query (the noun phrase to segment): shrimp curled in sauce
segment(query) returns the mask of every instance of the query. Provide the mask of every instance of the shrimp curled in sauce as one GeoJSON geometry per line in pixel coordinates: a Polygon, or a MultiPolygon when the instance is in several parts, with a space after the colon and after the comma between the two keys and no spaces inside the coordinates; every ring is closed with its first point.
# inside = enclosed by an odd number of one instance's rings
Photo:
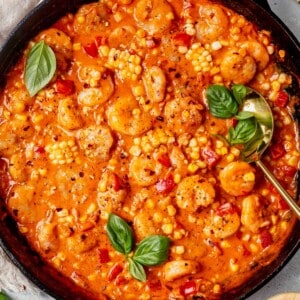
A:
{"type": "Polygon", "coordinates": [[[199,266],[198,262],[190,260],[172,260],[174,261],[167,262],[164,266],[164,277],[166,281],[172,281],[187,275],[195,274],[198,270],[199,266]]]}
{"type": "Polygon", "coordinates": [[[176,194],[176,202],[179,207],[186,210],[190,212],[194,212],[200,207],[206,207],[213,203],[215,196],[215,191],[212,184],[206,181],[202,181],[200,176],[196,175],[194,176],[186,177],[179,183],[176,194]]]}
{"type": "Polygon", "coordinates": [[[229,23],[229,19],[225,11],[220,7],[216,5],[208,4],[202,4],[199,8],[199,20],[196,26],[197,38],[203,43],[210,43],[217,40],[218,38],[228,30],[229,23]]]}
{"type": "Polygon", "coordinates": [[[132,136],[136,136],[141,134],[149,130],[152,126],[152,120],[151,115],[143,110],[139,105],[136,99],[134,99],[132,95],[124,95],[114,101],[109,107],[107,111],[108,122],[112,129],[124,134],[132,136]]]}
{"type": "Polygon", "coordinates": [[[224,58],[220,64],[220,68],[221,74],[224,79],[232,82],[238,84],[245,84],[251,81],[255,75],[257,68],[255,60],[253,57],[247,54],[240,53],[237,49],[229,50],[225,53],[224,58]]]}
{"type": "Polygon", "coordinates": [[[255,233],[258,232],[259,227],[261,223],[259,197],[256,195],[250,195],[243,199],[242,205],[241,218],[241,222],[245,227],[246,228],[255,233]]]}
{"type": "Polygon", "coordinates": [[[140,186],[149,186],[154,184],[158,181],[158,177],[160,174],[162,170],[162,166],[154,159],[150,157],[144,157],[141,156],[133,158],[129,166],[129,175],[134,181],[134,182],[140,186]]]}
{"type": "Polygon", "coordinates": [[[112,95],[114,91],[114,85],[110,75],[105,78],[106,79],[101,79],[100,83],[100,87],[88,88],[84,89],[79,93],[78,98],[78,102],[82,105],[90,107],[97,105],[100,105],[106,102],[112,95]]]}
{"type": "Polygon", "coordinates": [[[219,215],[214,212],[213,212],[207,222],[205,227],[204,228],[203,232],[208,236],[213,236],[217,238],[223,239],[228,237],[231,236],[237,232],[240,226],[240,217],[237,212],[232,212],[220,215],[219,215]]]}
{"type": "Polygon", "coordinates": [[[170,6],[166,0],[159,1],[147,0],[139,0],[136,5],[134,9],[134,16],[137,23],[140,27],[146,31],[151,35],[158,34],[156,33],[161,33],[166,30],[171,26],[171,22],[174,17],[172,10],[170,6]]]}
{"type": "Polygon", "coordinates": [[[158,234],[156,226],[157,227],[152,218],[153,218],[153,214],[148,212],[144,210],[140,210],[135,216],[134,218],[134,222],[133,227],[134,225],[134,231],[137,236],[138,239],[141,240],[147,236],[155,234],[158,234]]]}
{"type": "Polygon", "coordinates": [[[142,77],[146,92],[147,98],[152,102],[160,102],[164,99],[166,88],[166,78],[164,73],[163,70],[156,66],[153,66],[147,69],[146,69],[142,77]]]}
{"type": "Polygon", "coordinates": [[[220,171],[220,180],[221,186],[225,192],[226,192],[230,195],[235,196],[242,196],[247,194],[253,190],[255,183],[255,172],[254,168],[249,165],[248,163],[239,161],[241,162],[235,161],[237,162],[232,162],[226,166],[223,170],[220,171]]]}

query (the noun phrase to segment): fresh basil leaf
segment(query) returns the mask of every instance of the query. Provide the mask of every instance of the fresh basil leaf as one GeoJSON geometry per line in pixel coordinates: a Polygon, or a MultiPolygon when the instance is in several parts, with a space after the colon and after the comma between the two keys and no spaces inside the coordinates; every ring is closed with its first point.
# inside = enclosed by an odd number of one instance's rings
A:
{"type": "Polygon", "coordinates": [[[229,118],[237,114],[238,110],[238,104],[236,100],[235,100],[230,92],[226,87],[219,85],[210,85],[206,90],[206,95],[208,102],[209,109],[212,115],[219,118],[229,118]]]}
{"type": "Polygon", "coordinates": [[[240,120],[237,124],[235,128],[230,128],[228,134],[229,132],[229,141],[231,145],[238,144],[242,144],[246,143],[252,139],[254,137],[257,130],[258,126],[257,120],[253,117],[252,118],[244,119],[240,120]]]}
{"type": "Polygon", "coordinates": [[[256,151],[256,153],[260,151],[265,145],[264,138],[265,137],[263,132],[260,126],[258,126],[256,132],[254,136],[250,141],[245,144],[243,149],[242,152],[242,156],[243,160],[248,160],[256,151]]]}
{"type": "Polygon", "coordinates": [[[133,232],[131,228],[123,219],[116,215],[112,213],[109,216],[106,230],[110,241],[113,247],[119,252],[123,254],[129,254],[132,250],[134,241],[133,232]]]}
{"type": "Polygon", "coordinates": [[[247,89],[244,85],[238,84],[234,84],[233,86],[232,84],[232,89],[233,95],[235,99],[238,103],[240,106],[243,102],[243,101],[247,94],[247,89]]]}
{"type": "Polygon", "coordinates": [[[146,280],[146,273],[143,266],[138,262],[130,258],[129,259],[129,273],[136,279],[142,282],[145,282],[146,280]]]}
{"type": "Polygon", "coordinates": [[[28,55],[25,68],[25,76],[24,78],[26,87],[31,97],[33,96],[50,82],[53,77],[56,70],[56,59],[55,55],[53,51],[44,41],[40,41],[32,47],[28,55]]]}
{"type": "Polygon", "coordinates": [[[235,119],[242,120],[248,119],[254,117],[254,113],[252,112],[246,111],[242,111],[237,114],[239,115],[234,116],[237,118],[235,119]]]}
{"type": "Polygon", "coordinates": [[[148,237],[147,237],[139,243],[134,254],[133,259],[141,264],[145,266],[152,266],[159,265],[167,260],[168,256],[170,240],[169,238],[164,236],[158,235],[153,235],[148,237]]]}
{"type": "Polygon", "coordinates": [[[10,298],[2,292],[0,292],[0,300],[9,300],[10,298]]]}

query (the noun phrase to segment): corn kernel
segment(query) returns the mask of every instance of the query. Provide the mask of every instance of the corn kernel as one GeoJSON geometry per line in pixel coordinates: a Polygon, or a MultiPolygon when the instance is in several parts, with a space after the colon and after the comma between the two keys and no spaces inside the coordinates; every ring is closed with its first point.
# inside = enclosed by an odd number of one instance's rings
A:
{"type": "Polygon", "coordinates": [[[276,80],[272,82],[271,85],[273,90],[277,92],[280,90],[281,86],[279,82],[279,81],[276,80]]]}
{"type": "Polygon", "coordinates": [[[176,209],[173,205],[169,205],[168,204],[167,209],[169,216],[175,216],[176,214],[176,209]]]}
{"type": "Polygon", "coordinates": [[[81,50],[81,43],[74,43],[73,45],[73,49],[74,51],[78,51],[81,50]]]}
{"type": "Polygon", "coordinates": [[[158,223],[162,222],[163,218],[162,214],[160,212],[156,212],[153,214],[153,218],[154,222],[158,223]]]}
{"type": "Polygon", "coordinates": [[[174,252],[179,255],[183,254],[185,251],[185,247],[181,245],[177,245],[179,246],[175,246],[174,252]]]}
{"type": "Polygon", "coordinates": [[[174,181],[177,185],[181,180],[181,175],[177,173],[174,175],[174,181]]]}
{"type": "Polygon", "coordinates": [[[152,199],[148,199],[146,202],[146,207],[150,209],[153,209],[155,206],[154,201],[152,199]]]}
{"type": "Polygon", "coordinates": [[[221,285],[219,284],[214,284],[213,291],[213,292],[217,294],[221,293],[221,285]]]}
{"type": "Polygon", "coordinates": [[[173,224],[169,223],[165,224],[163,224],[162,227],[162,231],[166,234],[171,234],[173,231],[173,224]]]}
{"type": "Polygon", "coordinates": [[[199,168],[199,166],[195,163],[190,163],[188,166],[188,171],[192,173],[195,173],[199,168]]]}
{"type": "Polygon", "coordinates": [[[230,248],[231,246],[230,242],[226,240],[222,240],[220,244],[222,248],[230,248]]]}
{"type": "Polygon", "coordinates": [[[254,172],[249,172],[245,174],[244,173],[243,180],[247,182],[255,181],[255,176],[254,172]]]}
{"type": "Polygon", "coordinates": [[[81,15],[77,17],[77,22],[81,24],[83,24],[85,21],[85,17],[81,15]]]}

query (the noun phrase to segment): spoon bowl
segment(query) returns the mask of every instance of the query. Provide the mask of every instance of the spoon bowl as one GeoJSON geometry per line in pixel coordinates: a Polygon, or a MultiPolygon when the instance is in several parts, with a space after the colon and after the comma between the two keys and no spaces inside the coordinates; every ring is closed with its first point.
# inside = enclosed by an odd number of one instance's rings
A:
{"type": "Polygon", "coordinates": [[[280,194],[297,216],[300,220],[300,209],[297,203],[281,185],[272,173],[268,169],[260,159],[263,152],[267,149],[271,142],[273,136],[274,128],[274,120],[272,112],[270,107],[268,103],[264,97],[254,90],[247,87],[248,92],[242,107],[242,111],[247,112],[251,112],[257,120],[260,130],[259,134],[257,134],[256,138],[247,143],[244,148],[242,153],[244,161],[249,162],[254,162],[263,172],[268,179],[275,187],[280,194]]]}

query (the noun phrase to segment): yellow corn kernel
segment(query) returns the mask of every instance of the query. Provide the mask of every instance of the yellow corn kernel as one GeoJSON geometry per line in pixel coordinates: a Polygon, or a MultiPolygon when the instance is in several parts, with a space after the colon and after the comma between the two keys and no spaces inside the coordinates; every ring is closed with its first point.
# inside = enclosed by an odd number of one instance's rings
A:
{"type": "Polygon", "coordinates": [[[20,121],[26,121],[27,119],[27,115],[23,114],[15,114],[15,118],[20,121]]]}
{"type": "Polygon", "coordinates": [[[257,245],[253,243],[251,243],[249,247],[250,247],[251,252],[256,253],[260,250],[259,249],[257,245]]]}
{"type": "Polygon", "coordinates": [[[96,280],[97,276],[97,274],[95,273],[91,273],[93,274],[88,275],[88,277],[87,277],[89,281],[93,281],[96,280]]]}
{"type": "Polygon", "coordinates": [[[234,259],[231,259],[230,262],[230,270],[233,272],[237,272],[239,269],[239,265],[237,264],[236,263],[234,259]]]}
{"type": "Polygon", "coordinates": [[[195,163],[190,163],[188,166],[188,171],[192,173],[195,173],[199,168],[199,166],[195,163]]]}
{"type": "Polygon", "coordinates": [[[167,209],[169,216],[175,216],[176,214],[176,209],[173,205],[169,205],[168,204],[167,209]]]}
{"type": "Polygon", "coordinates": [[[162,231],[166,234],[171,234],[173,231],[173,224],[169,223],[165,224],[163,224],[162,227],[162,231]]]}
{"type": "Polygon", "coordinates": [[[78,51],[81,50],[81,43],[74,43],[73,45],[73,49],[74,51],[78,51]]]}
{"type": "Polygon", "coordinates": [[[179,245],[174,247],[174,252],[179,255],[183,254],[185,251],[185,247],[183,245],[179,245]]]}
{"type": "Polygon", "coordinates": [[[118,23],[123,19],[123,15],[119,12],[117,12],[114,14],[114,18],[117,23],[118,23]]]}
{"type": "Polygon", "coordinates": [[[83,24],[85,21],[85,16],[80,15],[80,16],[77,17],[77,22],[81,24],[83,24]]]}
{"type": "Polygon", "coordinates": [[[136,98],[137,97],[144,95],[144,89],[142,85],[137,85],[139,86],[135,86],[133,89],[133,94],[136,98]]]}
{"type": "Polygon", "coordinates": [[[181,175],[177,173],[174,175],[174,181],[177,185],[181,180],[181,175]]]}
{"type": "Polygon", "coordinates": [[[285,54],[285,50],[279,50],[278,55],[279,53],[280,58],[284,58],[286,53],[285,54]]]}
{"type": "Polygon", "coordinates": [[[153,215],[153,221],[157,223],[158,223],[162,222],[163,218],[162,214],[159,212],[155,212],[153,215]]]}
{"type": "Polygon", "coordinates": [[[280,224],[281,229],[285,231],[286,231],[286,230],[288,227],[288,223],[286,221],[282,221],[280,224]]]}
{"type": "Polygon", "coordinates": [[[28,227],[23,226],[19,226],[19,231],[24,234],[29,232],[29,231],[28,227]]]}
{"type": "Polygon", "coordinates": [[[95,212],[97,208],[95,203],[91,203],[87,209],[86,213],[89,214],[91,214],[95,212]]]}
{"type": "Polygon", "coordinates": [[[221,285],[219,284],[214,284],[213,291],[213,292],[217,294],[221,293],[221,285]]]}
{"type": "Polygon", "coordinates": [[[223,242],[222,240],[220,244],[222,248],[230,248],[231,246],[230,242],[226,240],[223,240],[223,242]]]}
{"type": "Polygon", "coordinates": [[[145,37],[146,36],[146,32],[142,29],[138,29],[136,32],[136,35],[141,38],[145,37]]]}
{"type": "Polygon", "coordinates": [[[107,189],[107,182],[103,180],[99,182],[98,189],[100,192],[105,192],[107,189]]]}
{"type": "Polygon", "coordinates": [[[280,90],[281,86],[279,82],[279,81],[276,80],[272,82],[271,85],[273,90],[277,92],[280,90]]]}
{"type": "Polygon", "coordinates": [[[200,153],[195,151],[192,151],[192,154],[191,152],[190,157],[194,160],[198,160],[200,157],[200,153]]]}
{"type": "Polygon", "coordinates": [[[255,181],[255,176],[254,172],[249,172],[245,174],[244,173],[243,180],[246,182],[250,182],[248,181],[252,182],[250,181],[255,181]]]}
{"type": "Polygon", "coordinates": [[[231,153],[229,154],[228,154],[226,158],[227,162],[233,162],[235,158],[235,156],[231,153]]]}
{"type": "Polygon", "coordinates": [[[150,209],[153,209],[155,206],[155,204],[153,200],[152,199],[148,199],[146,202],[146,207],[150,209]]]}
{"type": "Polygon", "coordinates": [[[166,19],[169,20],[173,20],[174,19],[174,15],[173,12],[169,12],[166,16],[166,19]]]}
{"type": "Polygon", "coordinates": [[[296,167],[298,166],[298,158],[294,156],[292,156],[287,162],[289,166],[296,167]]]}

